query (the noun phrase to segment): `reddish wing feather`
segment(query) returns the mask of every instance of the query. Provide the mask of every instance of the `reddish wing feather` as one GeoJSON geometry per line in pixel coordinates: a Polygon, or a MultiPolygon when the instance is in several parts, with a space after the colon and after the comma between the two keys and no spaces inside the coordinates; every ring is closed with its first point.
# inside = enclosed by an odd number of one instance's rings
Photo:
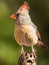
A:
{"type": "Polygon", "coordinates": [[[48,46],[41,41],[36,42],[42,47],[48,49],[48,46]]]}
{"type": "Polygon", "coordinates": [[[41,40],[41,37],[39,32],[37,32],[37,37],[38,35],[39,40],[41,40]]]}

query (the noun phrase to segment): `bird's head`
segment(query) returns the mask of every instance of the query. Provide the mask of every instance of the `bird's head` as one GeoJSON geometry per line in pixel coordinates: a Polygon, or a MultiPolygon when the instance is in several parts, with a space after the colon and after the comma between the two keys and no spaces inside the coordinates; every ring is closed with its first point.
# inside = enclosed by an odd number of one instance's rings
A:
{"type": "Polygon", "coordinates": [[[16,12],[10,16],[12,19],[16,19],[21,15],[22,16],[26,16],[29,12],[29,6],[27,2],[24,2],[20,7],[17,12],[16,12]]]}

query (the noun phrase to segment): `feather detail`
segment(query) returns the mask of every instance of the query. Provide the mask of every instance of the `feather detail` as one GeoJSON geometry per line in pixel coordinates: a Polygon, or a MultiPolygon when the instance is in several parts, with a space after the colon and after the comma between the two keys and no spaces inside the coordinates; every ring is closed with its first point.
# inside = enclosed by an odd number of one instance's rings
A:
{"type": "Polygon", "coordinates": [[[41,40],[41,37],[39,32],[37,32],[38,39],[41,40]]]}
{"type": "Polygon", "coordinates": [[[48,46],[41,41],[36,42],[42,47],[48,49],[48,46]]]}

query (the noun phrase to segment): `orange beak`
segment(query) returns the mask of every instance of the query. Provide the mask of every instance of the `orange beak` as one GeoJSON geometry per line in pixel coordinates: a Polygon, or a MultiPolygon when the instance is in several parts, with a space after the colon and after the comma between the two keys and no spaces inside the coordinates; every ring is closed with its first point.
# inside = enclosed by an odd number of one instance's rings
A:
{"type": "Polygon", "coordinates": [[[14,14],[13,14],[9,17],[15,20],[16,19],[16,15],[14,14]]]}

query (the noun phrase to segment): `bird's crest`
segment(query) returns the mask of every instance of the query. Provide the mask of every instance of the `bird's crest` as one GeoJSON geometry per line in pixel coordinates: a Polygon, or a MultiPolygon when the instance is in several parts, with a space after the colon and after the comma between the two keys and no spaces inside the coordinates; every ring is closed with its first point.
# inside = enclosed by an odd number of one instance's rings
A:
{"type": "Polygon", "coordinates": [[[29,8],[29,6],[27,2],[24,2],[20,7],[21,11],[23,8],[28,10],[29,8]]]}

